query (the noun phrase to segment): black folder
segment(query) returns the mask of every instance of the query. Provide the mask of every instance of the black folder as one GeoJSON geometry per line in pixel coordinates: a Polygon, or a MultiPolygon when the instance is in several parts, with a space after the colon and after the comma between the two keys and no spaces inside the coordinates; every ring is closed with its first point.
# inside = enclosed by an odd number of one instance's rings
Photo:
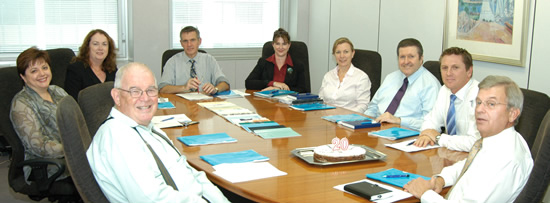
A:
{"type": "Polygon", "coordinates": [[[375,184],[372,184],[368,182],[364,181],[362,182],[348,184],[344,186],[344,190],[372,201],[383,199],[384,199],[391,196],[392,191],[381,187],[375,184]]]}

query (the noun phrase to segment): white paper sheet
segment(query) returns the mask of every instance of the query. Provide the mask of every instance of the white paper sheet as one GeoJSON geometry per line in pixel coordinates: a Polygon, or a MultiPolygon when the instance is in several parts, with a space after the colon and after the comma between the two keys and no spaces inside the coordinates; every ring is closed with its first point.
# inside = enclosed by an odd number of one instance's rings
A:
{"type": "Polygon", "coordinates": [[[243,182],[253,180],[286,175],[287,173],[279,170],[268,162],[253,162],[251,163],[246,163],[224,164],[220,164],[212,167],[216,170],[213,173],[233,183],[243,182]]]}
{"type": "Polygon", "coordinates": [[[412,139],[414,140],[407,140],[402,142],[390,144],[385,144],[385,146],[397,149],[402,151],[409,152],[414,152],[431,149],[438,148],[442,147],[438,145],[429,145],[425,147],[418,147],[413,145],[409,145],[410,143],[415,141],[417,139],[412,139]]]}
{"type": "Polygon", "coordinates": [[[185,93],[175,94],[178,96],[191,101],[198,100],[208,100],[213,98],[214,97],[210,96],[200,93],[194,92],[190,93],[185,93]]]}
{"type": "Polygon", "coordinates": [[[175,114],[173,115],[155,116],[152,119],[153,124],[157,127],[160,128],[179,127],[184,125],[181,123],[193,121],[184,114],[175,114]]]}
{"type": "Polygon", "coordinates": [[[398,189],[391,186],[385,184],[372,181],[367,179],[357,181],[343,184],[335,186],[333,187],[336,189],[347,193],[352,194],[344,190],[344,186],[348,184],[360,182],[364,181],[372,184],[376,184],[381,187],[392,191],[392,196],[388,198],[379,200],[374,202],[381,203],[393,202],[408,198],[412,196],[412,194],[406,192],[401,189],[398,189]]]}

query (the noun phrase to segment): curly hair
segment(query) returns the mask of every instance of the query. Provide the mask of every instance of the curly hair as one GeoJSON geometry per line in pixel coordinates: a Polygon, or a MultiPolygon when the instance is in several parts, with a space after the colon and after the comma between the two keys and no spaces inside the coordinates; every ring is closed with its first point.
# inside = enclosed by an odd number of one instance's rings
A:
{"type": "Polygon", "coordinates": [[[107,56],[104,60],[102,64],[102,68],[104,72],[110,73],[116,71],[116,52],[114,42],[112,38],[104,31],[100,29],[94,29],[88,33],[79,49],[79,55],[73,58],[72,62],[80,61],[84,63],[86,67],[89,67],[91,63],[89,58],[90,56],[90,45],[91,39],[95,34],[99,33],[103,35],[107,38],[109,48],[107,56]]]}

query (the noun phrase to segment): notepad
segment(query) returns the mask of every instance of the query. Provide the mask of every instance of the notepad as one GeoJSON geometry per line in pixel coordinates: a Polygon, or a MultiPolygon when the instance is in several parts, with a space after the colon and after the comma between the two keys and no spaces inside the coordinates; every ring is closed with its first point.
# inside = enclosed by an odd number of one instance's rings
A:
{"type": "Polygon", "coordinates": [[[291,105],[290,107],[294,109],[304,111],[319,110],[332,109],[337,108],[326,104],[320,103],[306,103],[304,104],[299,104],[291,105]]]}
{"type": "Polygon", "coordinates": [[[430,180],[430,178],[416,174],[406,172],[393,168],[387,170],[376,173],[366,174],[366,177],[372,179],[380,181],[389,184],[397,186],[403,188],[404,185],[410,181],[417,178],[421,177],[425,179],[426,180],[430,180]],[[402,175],[405,174],[410,175],[407,177],[389,178],[383,177],[386,175],[402,175]]]}
{"type": "Polygon", "coordinates": [[[191,92],[193,93],[185,93],[175,94],[178,96],[191,101],[198,100],[206,100],[211,99],[214,97],[206,95],[201,93],[195,92],[191,92]]]}
{"type": "Polygon", "coordinates": [[[320,117],[323,119],[332,122],[348,121],[352,121],[369,120],[373,120],[367,117],[356,114],[346,114],[344,115],[333,115],[320,117]]]}
{"type": "Polygon", "coordinates": [[[230,143],[237,142],[236,138],[231,137],[226,133],[214,133],[216,134],[211,134],[195,135],[191,136],[179,137],[177,139],[188,146],[192,146],[205,145],[211,144],[230,143]]]}
{"type": "Polygon", "coordinates": [[[184,125],[182,123],[193,121],[184,114],[174,114],[174,115],[154,116],[151,121],[156,127],[161,128],[180,127],[184,125]]]}
{"type": "Polygon", "coordinates": [[[378,131],[370,132],[369,131],[369,135],[377,136],[380,137],[392,140],[394,140],[409,137],[419,135],[419,132],[417,131],[410,130],[397,127],[393,127],[388,129],[378,131]]]}
{"type": "Polygon", "coordinates": [[[259,129],[252,131],[257,135],[265,139],[271,139],[282,138],[295,137],[302,136],[290,128],[288,127],[284,127],[284,126],[279,128],[259,129]]]}
{"type": "Polygon", "coordinates": [[[385,146],[397,149],[402,151],[409,152],[413,152],[431,149],[442,147],[436,144],[434,145],[428,145],[425,147],[418,147],[411,144],[409,143],[417,141],[414,138],[413,140],[409,140],[397,143],[387,144],[385,144],[385,146]]]}
{"type": "Polygon", "coordinates": [[[344,186],[344,190],[367,199],[371,201],[377,201],[375,200],[385,199],[392,196],[391,191],[392,193],[392,191],[379,186],[379,185],[363,181],[363,182],[354,183],[348,184],[344,186]]]}
{"type": "Polygon", "coordinates": [[[234,152],[217,154],[207,155],[200,156],[201,159],[214,166],[219,164],[226,163],[241,163],[254,162],[265,161],[269,160],[269,158],[261,155],[253,150],[246,150],[244,151],[234,152]]]}

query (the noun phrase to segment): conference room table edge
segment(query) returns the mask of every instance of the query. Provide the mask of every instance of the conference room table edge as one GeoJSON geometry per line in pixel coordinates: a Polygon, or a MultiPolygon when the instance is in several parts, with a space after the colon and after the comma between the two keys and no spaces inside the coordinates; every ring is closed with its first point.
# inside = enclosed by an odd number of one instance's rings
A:
{"type": "MultiPolygon", "coordinates": [[[[366,115],[338,107],[332,110],[324,110],[303,112],[291,109],[286,104],[280,103],[273,99],[256,97],[252,94],[243,98],[225,99],[214,98],[210,100],[189,101],[174,94],[168,94],[160,93],[160,97],[168,98],[176,107],[175,109],[159,109],[155,115],[185,114],[192,120],[200,121],[201,123],[187,127],[165,128],[163,129],[176,146],[187,158],[189,164],[196,169],[204,172],[213,183],[247,199],[258,202],[322,202],[334,200],[348,202],[369,202],[364,198],[336,190],[334,186],[360,180],[365,178],[365,174],[377,172],[391,168],[395,168],[429,177],[434,174],[439,173],[442,168],[466,157],[468,153],[452,151],[442,148],[427,150],[411,153],[404,152],[383,146],[385,144],[394,143],[415,138],[406,138],[397,141],[384,139],[368,135],[368,132],[395,127],[400,125],[383,123],[381,127],[353,130],[338,125],[321,119],[321,115],[336,115],[356,113],[365,116],[366,115]],[[369,172],[360,172],[357,176],[343,178],[344,180],[325,189],[330,196],[318,197],[311,197],[311,193],[303,196],[279,198],[275,195],[267,195],[252,189],[244,187],[247,183],[233,183],[213,173],[213,167],[199,157],[210,154],[212,150],[201,153],[201,148],[212,149],[215,145],[189,147],[178,141],[177,137],[201,134],[215,133],[227,131],[230,136],[247,140],[256,138],[258,145],[270,141],[274,143],[280,142],[283,149],[288,151],[288,156],[281,159],[289,160],[287,164],[291,162],[299,165],[309,170],[319,171],[325,176],[337,176],[341,174],[346,175],[346,170],[340,171],[338,168],[356,170],[366,170],[369,172]],[[292,117],[299,117],[304,114],[309,115],[313,114],[312,118],[307,118],[307,122],[322,122],[321,126],[329,126],[330,130],[335,130],[334,137],[347,137],[353,145],[355,140],[368,139],[370,143],[376,140],[376,147],[368,146],[387,155],[386,160],[351,163],[338,165],[321,166],[309,164],[291,154],[291,149],[284,148],[284,144],[288,144],[288,139],[301,139],[299,138],[289,138],[266,140],[247,132],[205,108],[200,107],[197,102],[228,101],[249,109],[278,123],[294,129],[298,121],[294,121],[292,117]],[[428,161],[434,162],[431,158],[435,159],[435,169],[418,171],[411,166],[399,164],[401,162],[411,162],[419,168],[426,168],[426,163],[415,163],[414,159],[419,158],[424,162],[428,161]],[[400,162],[387,163],[394,160],[394,154],[399,154],[400,162]],[[208,125],[215,128],[206,130],[199,125],[208,125]],[[272,114],[270,108],[276,108],[277,113],[272,114]],[[285,117],[285,114],[292,114],[291,118],[285,117]],[[376,169],[368,170],[371,166],[376,169]],[[360,136],[362,139],[353,139],[360,136]],[[239,131],[237,136],[235,131],[239,131]],[[243,139],[242,134],[246,134],[243,139]],[[330,172],[325,173],[325,169],[330,172]],[[341,197],[337,196],[339,192],[341,197]]],[[[276,153],[279,146],[275,146],[275,151],[269,151],[255,150],[261,154],[269,157],[269,154],[276,153]]],[[[420,202],[414,196],[397,202],[420,202]]],[[[329,144],[332,138],[328,132],[325,142],[317,142],[323,144],[329,144]]],[[[295,130],[304,136],[312,136],[308,131],[300,130],[295,130]]],[[[281,170],[287,172],[279,168],[270,157],[269,163],[281,170]]],[[[269,183],[266,179],[254,180],[255,181],[269,183]]],[[[444,188],[441,194],[445,195],[449,188],[444,188]]],[[[269,179],[286,178],[283,176],[266,178],[269,179]]],[[[223,145],[239,144],[238,143],[218,144],[223,145]]],[[[315,146],[306,145],[300,147],[311,147],[315,146]]],[[[255,92],[247,90],[247,94],[255,92]]]]}

